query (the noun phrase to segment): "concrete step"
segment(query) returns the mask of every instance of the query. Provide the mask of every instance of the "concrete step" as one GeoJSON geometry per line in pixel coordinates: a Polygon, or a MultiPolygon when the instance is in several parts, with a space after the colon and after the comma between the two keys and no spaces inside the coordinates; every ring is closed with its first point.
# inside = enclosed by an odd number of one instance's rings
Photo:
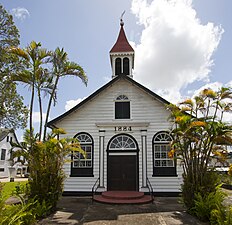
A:
{"type": "Polygon", "coordinates": [[[152,202],[152,199],[150,195],[144,195],[144,193],[143,192],[129,191],[106,191],[108,192],[104,192],[100,195],[94,195],[93,200],[98,202],[112,204],[143,204],[152,202]]]}

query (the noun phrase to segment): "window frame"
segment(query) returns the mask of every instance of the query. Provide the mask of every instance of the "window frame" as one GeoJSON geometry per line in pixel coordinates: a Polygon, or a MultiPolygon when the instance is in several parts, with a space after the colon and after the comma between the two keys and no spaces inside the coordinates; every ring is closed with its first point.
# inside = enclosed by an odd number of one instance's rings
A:
{"type": "Polygon", "coordinates": [[[115,74],[116,76],[122,74],[122,59],[119,57],[118,56],[115,60],[115,74]]]}
{"type": "Polygon", "coordinates": [[[7,149],[2,148],[0,154],[1,152],[0,157],[1,162],[2,161],[5,161],[6,159],[6,157],[7,149]],[[4,157],[4,159],[2,159],[3,154],[3,150],[5,152],[4,157]]]}
{"type": "Polygon", "coordinates": [[[117,135],[116,135],[109,141],[108,150],[110,151],[114,151],[118,152],[123,151],[123,152],[130,151],[137,151],[138,149],[137,143],[135,139],[131,136],[127,134],[122,133],[117,135]],[[114,142],[117,141],[117,143],[114,142]]]}
{"type": "Polygon", "coordinates": [[[114,119],[119,120],[127,119],[131,119],[131,104],[129,99],[126,95],[122,94],[121,95],[117,95],[119,96],[115,99],[114,106],[114,119]],[[125,115],[123,109],[127,109],[124,111],[126,112],[125,115]]]}
{"type": "Polygon", "coordinates": [[[94,151],[94,142],[92,137],[89,133],[83,132],[78,132],[74,137],[78,139],[82,148],[84,150],[90,147],[91,149],[91,159],[86,159],[82,157],[78,160],[77,158],[75,161],[75,157],[74,154],[77,154],[78,156],[78,153],[73,153],[71,156],[71,172],[70,177],[93,177],[94,175],[93,176],[94,151]],[[88,137],[89,142],[84,142],[84,140],[81,140],[77,138],[82,135],[88,137]],[[75,162],[79,162],[79,165],[83,164],[84,161],[85,166],[74,166],[75,162]],[[90,162],[91,160],[91,166],[86,166],[87,162],[90,162]]]}
{"type": "Polygon", "coordinates": [[[169,132],[165,131],[159,131],[161,132],[157,132],[153,137],[152,142],[152,151],[153,171],[153,177],[166,177],[177,176],[176,165],[176,161],[175,159],[171,159],[168,157],[168,153],[170,149],[170,143],[173,139],[169,132]],[[159,165],[161,166],[156,166],[156,161],[160,161],[162,164],[162,160],[167,162],[165,164],[165,166],[159,165]],[[162,157],[162,151],[162,146],[166,148],[166,151],[163,151],[164,152],[165,152],[166,157],[162,157]],[[160,153],[160,158],[159,156],[156,160],[156,153],[160,153]],[[159,151],[161,152],[156,152],[156,147],[160,148],[159,151]],[[172,161],[172,166],[166,164],[171,161],[172,161]],[[157,139],[159,138],[160,140],[157,139]],[[163,138],[162,136],[163,134],[163,138]]]}
{"type": "Polygon", "coordinates": [[[128,57],[124,57],[123,60],[123,74],[128,75],[130,75],[130,61],[128,57]]]}

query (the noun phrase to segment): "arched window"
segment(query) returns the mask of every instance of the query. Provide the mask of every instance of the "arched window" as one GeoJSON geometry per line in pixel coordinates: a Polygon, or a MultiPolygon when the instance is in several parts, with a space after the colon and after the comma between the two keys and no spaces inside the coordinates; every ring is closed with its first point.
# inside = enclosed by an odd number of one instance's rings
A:
{"type": "Polygon", "coordinates": [[[120,135],[119,135],[112,139],[109,145],[109,150],[137,150],[137,147],[135,142],[132,137],[131,137],[127,135],[122,134],[120,135]]]}
{"type": "Polygon", "coordinates": [[[116,98],[115,105],[115,119],[130,119],[130,103],[129,98],[125,95],[120,95],[116,98]]]}
{"type": "Polygon", "coordinates": [[[116,101],[125,101],[129,100],[127,96],[125,95],[119,95],[116,99],[116,101]]]}
{"type": "Polygon", "coordinates": [[[128,75],[130,75],[129,68],[129,60],[126,56],[124,59],[123,57],[123,74],[128,75]]]}
{"type": "Polygon", "coordinates": [[[115,65],[115,75],[120,75],[122,73],[121,62],[121,58],[116,58],[115,65]]]}
{"type": "Polygon", "coordinates": [[[85,157],[81,154],[78,152],[73,152],[72,156],[71,169],[71,176],[93,176],[93,140],[91,136],[87,133],[81,132],[74,136],[75,139],[76,137],[81,146],[82,150],[84,150],[86,154],[86,157],[85,157]]]}
{"type": "Polygon", "coordinates": [[[172,137],[171,136],[168,132],[162,131],[154,135],[153,140],[153,176],[176,176],[176,171],[175,162],[173,159],[168,157],[168,153],[170,150],[170,142],[172,141],[172,137]]]}

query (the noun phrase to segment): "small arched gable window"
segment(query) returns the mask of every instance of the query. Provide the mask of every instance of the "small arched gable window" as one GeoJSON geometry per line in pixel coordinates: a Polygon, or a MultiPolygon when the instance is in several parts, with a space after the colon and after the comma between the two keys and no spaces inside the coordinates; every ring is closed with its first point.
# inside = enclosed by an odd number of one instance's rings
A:
{"type": "Polygon", "coordinates": [[[122,73],[121,62],[121,58],[116,58],[115,65],[115,75],[120,75],[122,73]]]}
{"type": "Polygon", "coordinates": [[[123,74],[128,75],[129,75],[129,66],[130,68],[129,64],[129,60],[126,56],[124,59],[123,57],[123,74]]]}
{"type": "Polygon", "coordinates": [[[176,176],[176,167],[175,162],[173,158],[169,158],[168,153],[170,150],[170,142],[172,141],[172,137],[171,136],[168,132],[162,131],[157,133],[156,133],[153,138],[153,176],[176,176]]]}
{"type": "Polygon", "coordinates": [[[81,146],[82,150],[84,150],[86,154],[86,157],[85,157],[81,154],[78,152],[73,152],[72,156],[71,169],[71,176],[93,176],[93,139],[90,134],[83,132],[81,132],[74,136],[75,139],[76,137],[81,146]]]}
{"type": "Polygon", "coordinates": [[[125,95],[119,95],[116,99],[116,101],[126,101],[130,99],[125,95]]]}
{"type": "Polygon", "coordinates": [[[130,119],[130,103],[129,98],[125,95],[120,95],[116,98],[115,105],[115,119],[130,119]]]}

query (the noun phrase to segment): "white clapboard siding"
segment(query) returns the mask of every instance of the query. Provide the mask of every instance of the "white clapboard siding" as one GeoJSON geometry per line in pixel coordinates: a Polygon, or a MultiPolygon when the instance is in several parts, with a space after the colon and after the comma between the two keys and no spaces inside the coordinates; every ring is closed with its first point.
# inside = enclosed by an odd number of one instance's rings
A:
{"type": "MultiPolygon", "coordinates": [[[[17,143],[17,141],[13,132],[9,132],[6,137],[1,141],[0,142],[0,155],[3,148],[4,149],[6,150],[5,159],[6,160],[0,160],[0,178],[7,177],[9,177],[10,176],[9,169],[10,164],[11,166],[10,158],[12,146],[11,147],[10,141],[14,142],[12,143],[17,143]],[[8,135],[8,140],[7,142],[7,137],[8,135]]],[[[17,171],[18,165],[19,164],[15,164],[14,166],[16,169],[17,171]]],[[[14,150],[17,150],[15,147],[14,150]]]]}
{"type": "Polygon", "coordinates": [[[132,135],[137,141],[139,148],[139,185],[141,188],[142,182],[142,163],[141,130],[145,127],[133,127],[133,123],[147,123],[147,175],[155,191],[159,192],[163,191],[168,192],[179,192],[182,179],[182,169],[177,167],[178,177],[152,177],[153,170],[152,147],[152,140],[155,133],[161,131],[166,131],[170,129],[171,125],[168,121],[169,112],[166,110],[165,105],[143,90],[129,82],[128,80],[122,80],[118,79],[112,86],[108,87],[75,111],[55,123],[56,126],[64,129],[68,133],[63,137],[72,137],[81,132],[87,132],[94,138],[94,177],[69,177],[70,171],[70,163],[64,167],[67,177],[64,189],[66,191],[90,191],[93,185],[99,176],[99,130],[101,129],[105,130],[104,155],[104,184],[107,189],[107,182],[107,145],[110,139],[120,132],[115,132],[114,127],[117,123],[131,126],[127,124],[132,124],[132,131],[126,132],[122,132],[132,135]],[[114,120],[114,100],[121,94],[125,95],[130,99],[131,115],[131,119],[125,120],[114,120]],[[110,125],[101,127],[99,124],[108,124],[110,125]]]}

